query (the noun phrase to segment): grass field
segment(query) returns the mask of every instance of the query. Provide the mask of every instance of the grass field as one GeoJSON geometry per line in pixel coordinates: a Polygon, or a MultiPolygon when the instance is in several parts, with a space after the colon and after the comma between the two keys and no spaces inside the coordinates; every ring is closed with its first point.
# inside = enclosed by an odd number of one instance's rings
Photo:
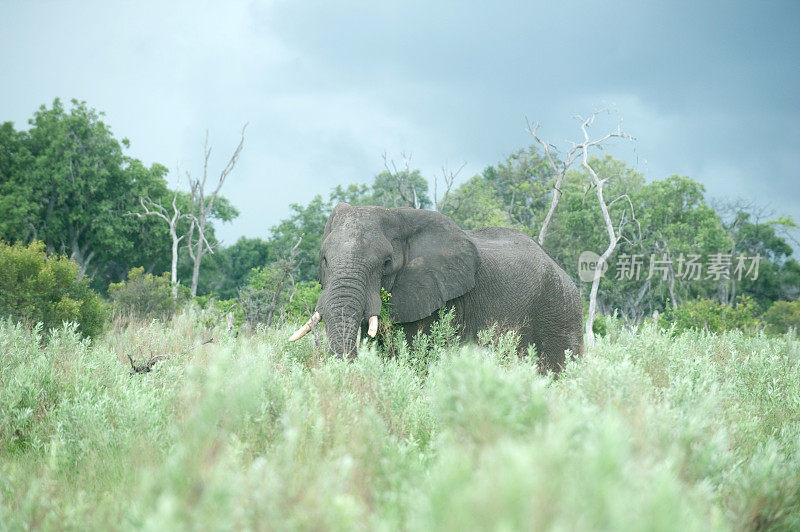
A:
{"type": "Polygon", "coordinates": [[[0,529],[135,529],[168,530],[312,529],[509,530],[533,528],[631,530],[800,529],[800,340],[793,334],[778,338],[730,333],[720,336],[686,333],[676,338],[647,326],[633,333],[614,326],[583,359],[571,362],[558,380],[537,375],[529,359],[517,359],[502,339],[489,348],[432,346],[423,364],[415,351],[390,360],[366,348],[352,364],[322,355],[311,337],[292,345],[285,343],[290,328],[235,337],[202,327],[190,311],[168,324],[118,326],[93,343],[83,340],[68,326],[45,338],[22,327],[0,321],[0,529]],[[138,360],[161,352],[173,354],[148,373],[129,375],[128,353],[138,360]],[[213,335],[214,343],[183,353],[213,335]]]}

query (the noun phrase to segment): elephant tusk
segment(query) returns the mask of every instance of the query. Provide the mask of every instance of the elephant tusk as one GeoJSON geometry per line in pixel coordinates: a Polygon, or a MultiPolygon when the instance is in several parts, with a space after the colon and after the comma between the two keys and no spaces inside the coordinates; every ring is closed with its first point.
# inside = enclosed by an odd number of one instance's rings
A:
{"type": "Polygon", "coordinates": [[[367,333],[372,339],[376,336],[378,327],[378,316],[373,315],[369,319],[369,325],[367,333]]]}
{"type": "Polygon", "coordinates": [[[311,331],[313,327],[317,325],[321,318],[319,313],[315,312],[305,325],[304,325],[293,334],[289,339],[290,342],[293,342],[301,338],[311,331]]]}

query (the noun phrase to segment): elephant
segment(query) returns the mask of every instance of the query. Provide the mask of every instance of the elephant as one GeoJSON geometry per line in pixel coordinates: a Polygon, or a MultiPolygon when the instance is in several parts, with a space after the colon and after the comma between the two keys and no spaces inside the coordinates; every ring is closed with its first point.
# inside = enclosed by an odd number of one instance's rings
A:
{"type": "Polygon", "coordinates": [[[583,353],[582,306],[579,292],[571,278],[535,240],[518,230],[498,226],[464,231],[450,218],[438,212],[407,207],[353,206],[340,202],[331,213],[325,227],[319,255],[319,280],[322,287],[314,315],[289,340],[298,340],[322,320],[325,324],[330,351],[341,356],[354,357],[359,331],[365,330],[371,338],[376,335],[381,307],[381,287],[391,294],[391,319],[402,326],[409,341],[418,330],[427,330],[436,318],[438,308],[454,308],[454,322],[462,341],[475,340],[478,332],[493,325],[516,330],[521,339],[520,346],[535,345],[540,371],[558,373],[564,365],[566,349],[578,356],[583,353]]]}

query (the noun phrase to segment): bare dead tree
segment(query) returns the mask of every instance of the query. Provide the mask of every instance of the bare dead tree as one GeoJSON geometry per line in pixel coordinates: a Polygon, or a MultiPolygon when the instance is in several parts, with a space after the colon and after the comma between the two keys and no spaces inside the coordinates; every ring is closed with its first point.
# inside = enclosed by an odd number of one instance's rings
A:
{"type": "MultiPolygon", "coordinates": [[[[558,148],[552,144],[541,139],[538,135],[539,123],[532,128],[526,118],[527,131],[543,149],[545,158],[553,173],[555,179],[550,206],[539,231],[538,242],[543,247],[547,233],[562,194],[562,185],[567,172],[576,160],[582,156],[584,150],[588,150],[592,148],[601,148],[604,143],[614,138],[631,138],[621,131],[621,119],[615,130],[598,139],[592,140],[585,136],[583,141],[572,144],[563,161],[559,161],[553,157],[553,152],[558,153],[558,148]]],[[[582,122],[582,127],[590,127],[599,114],[608,111],[604,109],[593,113],[588,119],[578,116],[573,117],[582,122]]]]}
{"type": "Polygon", "coordinates": [[[176,190],[173,194],[171,206],[171,213],[162,205],[153,201],[150,197],[144,197],[140,198],[140,203],[145,212],[141,213],[129,213],[141,218],[149,216],[156,216],[168,223],[172,245],[171,270],[171,281],[173,298],[177,298],[178,283],[177,274],[178,254],[180,242],[187,236],[186,234],[178,236],[178,225],[183,220],[190,220],[190,228],[196,223],[196,219],[192,213],[183,213],[177,202],[178,191],[176,190]]]}
{"type": "Polygon", "coordinates": [[[466,160],[456,169],[452,171],[446,163],[442,168],[442,175],[445,188],[444,193],[440,199],[438,196],[438,180],[436,176],[434,176],[434,194],[435,210],[440,211],[440,207],[444,205],[447,200],[453,186],[457,177],[466,165],[466,160]]]}
{"type": "Polygon", "coordinates": [[[399,169],[394,160],[389,160],[385,151],[382,155],[385,170],[394,181],[399,195],[405,206],[408,206],[417,209],[421,208],[421,203],[416,188],[411,169],[411,162],[412,154],[401,153],[402,162],[399,169]]]}
{"type": "MultiPolygon", "coordinates": [[[[579,117],[584,140],[578,145],[581,157],[581,164],[588,174],[590,188],[594,188],[610,243],[598,260],[596,265],[589,296],[589,307],[585,330],[589,346],[594,344],[593,324],[597,311],[597,295],[603,267],[613,253],[620,240],[624,238],[623,230],[629,221],[636,221],[633,204],[628,195],[623,194],[609,202],[604,196],[604,188],[612,176],[600,177],[589,162],[589,151],[596,143],[591,142],[588,131],[601,111],[595,111],[587,118],[579,117]],[[623,210],[619,223],[615,227],[608,209],[616,202],[623,199],[627,201],[630,209],[630,218],[628,218],[627,211],[623,210]]],[[[614,132],[606,137],[613,136],[633,141],[633,137],[622,131],[620,119],[614,132]]]]}
{"type": "Polygon", "coordinates": [[[198,179],[192,177],[188,170],[186,174],[190,187],[192,211],[194,221],[187,235],[187,245],[193,264],[191,295],[196,296],[201,261],[206,252],[213,253],[213,248],[206,238],[206,227],[219,193],[226,179],[232,171],[237,163],[243,147],[247,123],[241,129],[241,139],[225,167],[221,170],[216,188],[206,197],[205,188],[208,176],[208,168],[211,151],[208,139],[208,132],[206,132],[204,147],[204,160],[202,177],[198,179]],[[195,229],[198,233],[195,238],[195,229]]]}

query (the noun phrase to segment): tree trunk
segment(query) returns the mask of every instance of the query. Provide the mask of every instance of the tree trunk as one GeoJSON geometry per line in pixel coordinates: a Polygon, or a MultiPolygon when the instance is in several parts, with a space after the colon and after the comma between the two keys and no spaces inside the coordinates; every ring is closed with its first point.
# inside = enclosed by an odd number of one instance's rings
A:
{"type": "Polygon", "coordinates": [[[550,207],[541,227],[538,238],[538,242],[540,246],[544,247],[545,238],[554,214],[559,202],[561,194],[561,189],[565,173],[563,172],[558,174],[556,182],[554,186],[553,195],[550,207]]]}
{"type": "Polygon", "coordinates": [[[179,246],[179,239],[177,235],[176,229],[174,224],[170,224],[170,232],[172,240],[171,274],[171,281],[173,298],[177,299],[178,292],[177,277],[178,254],[179,246]]]}
{"type": "Polygon", "coordinates": [[[192,282],[191,287],[191,294],[194,298],[196,296],[199,277],[199,273],[201,261],[203,255],[205,250],[203,241],[202,239],[198,241],[197,248],[195,252],[194,262],[193,267],[192,282]]]}

